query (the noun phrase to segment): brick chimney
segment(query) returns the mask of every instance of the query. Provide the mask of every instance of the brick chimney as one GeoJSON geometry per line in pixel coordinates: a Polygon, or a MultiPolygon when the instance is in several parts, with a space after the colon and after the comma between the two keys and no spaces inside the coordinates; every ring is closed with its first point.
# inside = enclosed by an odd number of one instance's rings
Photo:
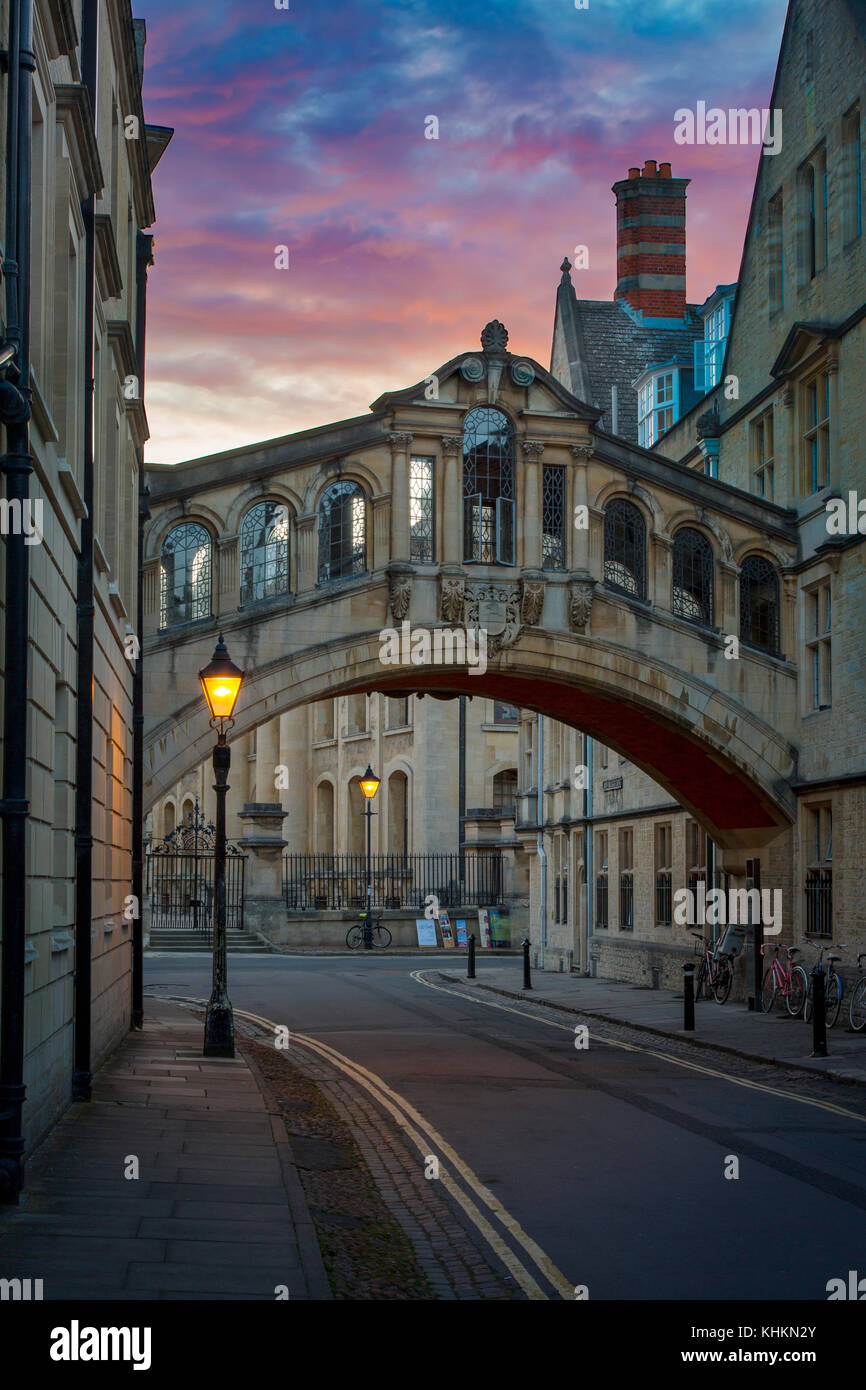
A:
{"type": "Polygon", "coordinates": [[[617,284],[614,297],[624,299],[632,308],[648,318],[681,319],[686,309],[685,215],[686,189],[690,180],[672,178],[670,164],[647,160],[643,169],[630,168],[627,177],[612,186],[617,202],[617,284]]]}

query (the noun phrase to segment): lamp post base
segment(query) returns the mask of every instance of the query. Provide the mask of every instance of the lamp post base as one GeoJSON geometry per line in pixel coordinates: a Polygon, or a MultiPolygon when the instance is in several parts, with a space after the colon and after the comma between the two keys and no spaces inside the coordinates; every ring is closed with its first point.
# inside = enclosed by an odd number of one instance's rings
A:
{"type": "Polygon", "coordinates": [[[235,1054],[233,1015],[232,1006],[227,999],[223,1001],[209,1001],[206,1014],[203,1055],[210,1057],[224,1057],[233,1058],[235,1054]]]}

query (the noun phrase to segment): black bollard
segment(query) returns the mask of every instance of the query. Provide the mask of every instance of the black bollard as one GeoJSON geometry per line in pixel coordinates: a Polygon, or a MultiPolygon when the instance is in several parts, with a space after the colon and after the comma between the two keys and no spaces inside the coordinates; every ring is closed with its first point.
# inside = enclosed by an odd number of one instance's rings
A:
{"type": "Polygon", "coordinates": [[[688,962],[683,966],[684,976],[684,1031],[694,1031],[695,1027],[694,994],[694,976],[695,966],[694,962],[688,962]]]}
{"type": "Polygon", "coordinates": [[[528,939],[524,939],[522,944],[523,948],[523,989],[532,989],[530,973],[530,959],[529,955],[530,947],[530,943],[528,939]]]}
{"type": "Polygon", "coordinates": [[[466,978],[475,979],[475,945],[476,939],[473,932],[468,939],[467,976],[466,978]]]}
{"type": "Polygon", "coordinates": [[[826,1027],[825,992],[825,976],[822,964],[819,958],[812,973],[813,1044],[812,1057],[828,1057],[826,1027]]]}

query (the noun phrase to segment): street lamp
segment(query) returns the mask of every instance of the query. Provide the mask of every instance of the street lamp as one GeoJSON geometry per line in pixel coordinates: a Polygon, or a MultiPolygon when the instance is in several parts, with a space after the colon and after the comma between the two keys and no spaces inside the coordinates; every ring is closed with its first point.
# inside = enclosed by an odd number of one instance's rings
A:
{"type": "Polygon", "coordinates": [[[210,725],[219,734],[213,751],[214,789],[216,793],[213,956],[212,994],[207,1007],[204,1038],[204,1056],[235,1057],[233,1015],[227,992],[226,921],[225,885],[226,853],[225,811],[230,753],[225,734],[235,724],[232,715],[245,674],[231,662],[221,633],[211,662],[198,673],[210,714],[210,725]]]}
{"type": "Polygon", "coordinates": [[[380,781],[373,772],[370,763],[360,782],[360,786],[366,802],[364,810],[367,822],[366,844],[367,848],[366,879],[366,897],[365,946],[371,939],[370,931],[371,925],[372,888],[371,851],[371,834],[372,802],[380,786],[380,781]]]}

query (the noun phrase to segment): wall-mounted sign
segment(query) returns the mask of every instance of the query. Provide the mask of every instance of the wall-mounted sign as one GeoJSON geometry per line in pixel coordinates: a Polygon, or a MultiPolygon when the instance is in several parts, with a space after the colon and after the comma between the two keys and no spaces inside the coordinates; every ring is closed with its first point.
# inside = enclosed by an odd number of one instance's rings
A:
{"type": "Polygon", "coordinates": [[[608,791],[621,789],[623,786],[623,779],[622,776],[604,780],[602,784],[603,791],[608,791]]]}

